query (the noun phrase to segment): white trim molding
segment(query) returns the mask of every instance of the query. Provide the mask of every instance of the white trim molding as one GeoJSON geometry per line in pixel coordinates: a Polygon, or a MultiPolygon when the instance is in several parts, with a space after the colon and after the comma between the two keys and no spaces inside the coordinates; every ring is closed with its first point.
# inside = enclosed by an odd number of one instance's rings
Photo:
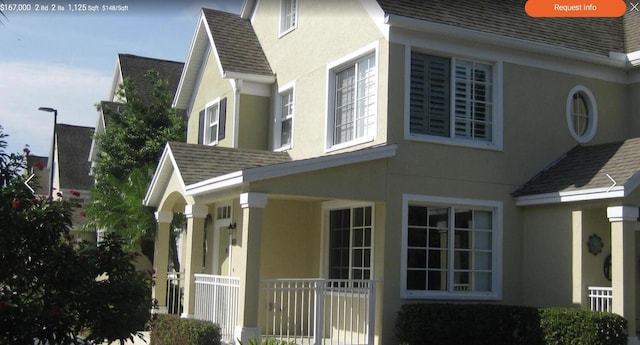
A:
{"type": "Polygon", "coordinates": [[[257,208],[262,209],[266,207],[268,200],[268,194],[264,193],[251,192],[248,192],[240,194],[240,205],[242,209],[249,208],[257,208]]]}
{"type": "Polygon", "coordinates": [[[619,222],[630,221],[637,222],[640,215],[640,210],[638,207],[628,206],[613,206],[607,208],[607,216],[610,222],[619,222]]]}

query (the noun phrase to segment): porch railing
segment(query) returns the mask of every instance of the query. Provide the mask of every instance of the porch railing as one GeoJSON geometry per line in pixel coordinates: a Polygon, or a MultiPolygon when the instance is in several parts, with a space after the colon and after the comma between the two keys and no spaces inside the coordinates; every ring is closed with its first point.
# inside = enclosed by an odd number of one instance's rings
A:
{"type": "Polygon", "coordinates": [[[261,281],[261,304],[264,310],[261,316],[262,332],[263,339],[273,339],[301,345],[338,344],[342,345],[373,344],[373,331],[375,323],[375,282],[367,280],[283,279],[261,281]]]}
{"type": "Polygon", "coordinates": [[[611,287],[588,287],[588,292],[590,307],[591,310],[597,311],[608,312],[612,312],[612,305],[613,295],[611,287]]]}
{"type": "Polygon", "coordinates": [[[205,320],[218,324],[221,328],[222,334],[222,342],[229,344],[234,343],[234,329],[237,324],[238,312],[239,278],[233,277],[199,274],[195,274],[195,306],[194,315],[196,319],[205,320]]]}
{"type": "Polygon", "coordinates": [[[167,282],[166,301],[167,313],[172,314],[180,315],[182,312],[182,305],[184,282],[184,273],[180,272],[167,272],[167,282]]]}

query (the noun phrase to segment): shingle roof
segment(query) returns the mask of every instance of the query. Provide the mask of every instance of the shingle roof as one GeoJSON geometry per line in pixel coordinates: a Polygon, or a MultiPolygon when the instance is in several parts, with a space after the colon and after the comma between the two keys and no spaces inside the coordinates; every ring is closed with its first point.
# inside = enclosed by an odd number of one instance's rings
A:
{"type": "Polygon", "coordinates": [[[444,0],[377,0],[385,13],[485,32],[520,39],[544,43],[608,56],[609,52],[625,52],[623,18],[533,18],[527,15],[524,9],[526,0],[462,0],[458,1],[444,0]]]}
{"type": "Polygon", "coordinates": [[[246,20],[235,14],[204,8],[203,11],[213,39],[222,67],[223,71],[271,76],[274,74],[262,49],[261,45],[249,20],[246,20]]]}
{"type": "Polygon", "coordinates": [[[102,110],[101,114],[103,115],[104,123],[104,124],[106,128],[109,124],[110,118],[111,117],[106,115],[106,113],[103,109],[107,108],[112,112],[120,113],[124,108],[126,105],[126,103],[122,103],[105,101],[101,101],[100,106],[102,110]]]}
{"type": "Polygon", "coordinates": [[[154,69],[158,72],[160,77],[168,80],[170,95],[175,95],[180,79],[184,65],[184,63],[180,62],[170,61],[127,54],[118,54],[121,73],[123,78],[131,78],[135,85],[139,96],[148,103],[153,88],[145,76],[148,70],[154,69]]]}
{"type": "Polygon", "coordinates": [[[56,128],[58,159],[56,163],[59,167],[60,183],[60,187],[66,189],[89,190],[93,184],[93,178],[89,175],[90,171],[90,163],[87,159],[89,156],[94,128],[77,126],[62,124],[58,124],[56,128]]]}
{"type": "Polygon", "coordinates": [[[229,148],[214,146],[208,146],[175,142],[170,142],[168,145],[172,153],[185,185],[189,185],[234,172],[254,168],[283,163],[291,161],[291,157],[286,152],[278,152],[229,148]]]}
{"type": "Polygon", "coordinates": [[[640,170],[640,138],[634,138],[619,142],[588,146],[578,145],[571,150],[528,182],[513,192],[513,196],[533,195],[600,188],[609,188],[613,183],[606,174],[616,181],[618,186],[623,185],[640,170]]]}

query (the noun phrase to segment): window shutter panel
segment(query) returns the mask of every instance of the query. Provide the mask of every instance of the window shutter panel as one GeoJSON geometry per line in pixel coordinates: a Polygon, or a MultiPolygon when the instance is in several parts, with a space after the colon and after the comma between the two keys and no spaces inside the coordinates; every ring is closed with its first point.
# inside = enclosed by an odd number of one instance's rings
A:
{"type": "Polygon", "coordinates": [[[220,101],[219,106],[219,110],[218,139],[219,141],[225,138],[226,130],[226,120],[227,102],[227,98],[225,98],[220,101]]]}
{"type": "Polygon", "coordinates": [[[450,60],[445,58],[416,53],[412,53],[411,61],[410,114],[410,133],[435,135],[440,136],[449,136],[450,120],[450,60]]]}
{"type": "Polygon", "coordinates": [[[198,144],[202,145],[204,142],[205,116],[205,110],[203,110],[199,112],[199,118],[198,137],[198,144]]]}

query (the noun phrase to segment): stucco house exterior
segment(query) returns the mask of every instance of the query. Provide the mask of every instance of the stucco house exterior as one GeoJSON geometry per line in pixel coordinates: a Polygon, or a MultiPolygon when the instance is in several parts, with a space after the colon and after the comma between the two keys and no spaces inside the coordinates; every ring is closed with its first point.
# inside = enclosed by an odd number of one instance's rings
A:
{"type": "Polygon", "coordinates": [[[473,302],[608,309],[629,319],[630,343],[637,342],[638,242],[634,233],[638,228],[640,144],[640,73],[637,68],[640,45],[640,15],[630,11],[620,18],[530,18],[524,11],[524,1],[362,0],[338,1],[287,0],[275,1],[245,0],[240,15],[205,9],[201,11],[173,105],[188,112],[188,142],[167,143],[144,202],[157,209],[156,282],[153,293],[161,306],[166,305],[168,233],[173,213],[182,211],[187,219],[184,268],[185,283],[182,315],[220,322],[226,342],[262,337],[286,339],[301,344],[395,344],[394,323],[401,304],[415,302],[473,302]]]}

